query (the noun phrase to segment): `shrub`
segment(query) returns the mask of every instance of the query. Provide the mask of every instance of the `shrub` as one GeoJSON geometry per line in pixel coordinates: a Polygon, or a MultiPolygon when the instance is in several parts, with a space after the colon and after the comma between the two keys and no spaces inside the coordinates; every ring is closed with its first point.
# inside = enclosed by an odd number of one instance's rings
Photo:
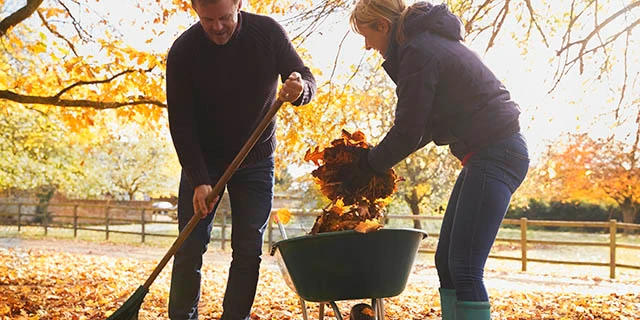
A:
{"type": "MultiPolygon", "coordinates": [[[[511,219],[519,219],[524,217],[530,220],[578,221],[607,221],[611,219],[616,219],[621,222],[622,214],[618,207],[609,206],[607,207],[601,205],[582,202],[558,202],[556,201],[548,203],[534,199],[530,199],[529,204],[525,207],[510,208],[506,214],[506,218],[511,219]]],[[[567,228],[567,230],[575,231],[579,230],[593,232],[606,231],[602,228],[567,228]]],[[[535,227],[538,229],[555,230],[564,229],[558,227],[535,227]]]]}

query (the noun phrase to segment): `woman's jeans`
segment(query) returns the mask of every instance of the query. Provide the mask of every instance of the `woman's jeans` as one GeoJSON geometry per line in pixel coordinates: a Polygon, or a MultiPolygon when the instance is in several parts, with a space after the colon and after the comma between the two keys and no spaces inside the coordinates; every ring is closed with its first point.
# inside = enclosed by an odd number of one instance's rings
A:
{"type": "MultiPolygon", "coordinates": [[[[250,310],[254,300],[259,273],[263,242],[263,236],[272,207],[274,176],[274,158],[270,157],[247,166],[240,167],[233,175],[227,184],[232,214],[232,233],[231,238],[232,258],[223,305],[224,312],[221,319],[234,320],[249,319],[250,310]]],[[[197,225],[174,256],[169,303],[169,318],[177,320],[198,319],[198,304],[200,295],[202,256],[206,251],[210,239],[214,214],[210,214],[197,225]]],[[[183,172],[180,184],[178,210],[179,230],[183,229],[194,214],[192,202],[194,186],[191,186],[183,172]]],[[[222,176],[223,171],[210,169],[212,181],[216,181],[222,176]]]]}
{"type": "Polygon", "coordinates": [[[483,281],[483,271],[486,261],[510,202],[511,196],[523,181],[527,173],[529,165],[528,153],[525,139],[519,132],[510,137],[477,151],[466,163],[458,177],[449,200],[441,228],[435,259],[441,287],[445,289],[455,289],[458,301],[488,301],[488,296],[483,281]]]}

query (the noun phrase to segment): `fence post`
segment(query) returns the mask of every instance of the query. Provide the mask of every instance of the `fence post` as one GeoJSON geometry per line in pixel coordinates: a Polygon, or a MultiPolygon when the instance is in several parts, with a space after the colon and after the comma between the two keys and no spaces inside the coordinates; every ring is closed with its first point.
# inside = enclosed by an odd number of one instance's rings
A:
{"type": "Polygon", "coordinates": [[[223,211],[221,216],[222,216],[221,236],[221,248],[224,252],[225,249],[226,239],[226,224],[227,212],[225,211],[223,211]]]}
{"type": "Polygon", "coordinates": [[[528,221],[526,217],[522,217],[520,221],[521,235],[521,265],[522,263],[521,270],[523,271],[527,271],[527,221],[528,221]]]}
{"type": "Polygon", "coordinates": [[[105,208],[105,240],[109,240],[109,213],[110,207],[107,205],[105,208]]]}
{"type": "Polygon", "coordinates": [[[22,203],[19,203],[18,206],[18,217],[17,222],[18,228],[18,232],[20,232],[21,228],[21,213],[22,203]]]}
{"type": "Polygon", "coordinates": [[[611,219],[609,227],[610,231],[610,278],[613,279],[615,278],[616,258],[616,242],[617,226],[617,222],[615,219],[611,219]]]}
{"type": "Polygon", "coordinates": [[[142,208],[141,217],[141,243],[144,243],[145,241],[145,208],[142,208]]]}
{"type": "Polygon", "coordinates": [[[77,238],[78,220],[78,216],[77,209],[78,211],[78,206],[79,205],[75,204],[73,210],[73,227],[74,239],[77,238]]]}

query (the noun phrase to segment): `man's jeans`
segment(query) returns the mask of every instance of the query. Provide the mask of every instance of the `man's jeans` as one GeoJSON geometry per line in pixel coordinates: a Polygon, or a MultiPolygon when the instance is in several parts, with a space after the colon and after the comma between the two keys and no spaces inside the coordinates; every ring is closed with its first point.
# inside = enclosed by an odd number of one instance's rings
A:
{"type": "Polygon", "coordinates": [[[512,195],[522,182],[527,174],[529,163],[526,142],[522,134],[518,133],[480,150],[469,159],[458,177],[449,200],[441,228],[435,259],[441,287],[447,289],[455,289],[459,301],[488,301],[488,296],[483,281],[483,270],[491,248],[508,207],[512,195]]]}
{"type": "MultiPolygon", "coordinates": [[[[224,311],[221,319],[230,320],[248,319],[255,295],[261,259],[264,232],[272,207],[274,176],[274,158],[270,157],[245,167],[241,167],[236,171],[227,184],[232,214],[232,233],[231,237],[232,259],[223,305],[224,311]]],[[[197,307],[200,296],[202,257],[208,247],[214,214],[210,214],[198,224],[174,256],[169,305],[169,315],[172,320],[198,319],[197,307]]],[[[183,229],[194,214],[192,202],[194,186],[191,186],[183,172],[180,185],[178,210],[179,230],[183,229]]],[[[210,169],[212,181],[217,181],[224,171],[210,169]]]]}

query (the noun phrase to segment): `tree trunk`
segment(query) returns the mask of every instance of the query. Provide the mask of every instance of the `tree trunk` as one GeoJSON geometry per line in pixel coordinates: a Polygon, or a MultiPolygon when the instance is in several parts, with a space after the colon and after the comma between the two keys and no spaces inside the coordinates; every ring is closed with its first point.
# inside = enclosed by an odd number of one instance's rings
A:
{"type": "MultiPolygon", "coordinates": [[[[419,200],[418,195],[417,197],[417,192],[414,188],[414,190],[412,190],[410,197],[409,195],[405,195],[405,201],[409,206],[412,213],[412,215],[416,215],[416,216],[420,215],[419,200]]],[[[414,228],[417,229],[422,229],[421,224],[421,220],[415,219],[414,221],[413,219],[414,228]]]]}
{"type": "Polygon", "coordinates": [[[54,195],[57,188],[51,184],[46,186],[41,186],[37,191],[36,195],[38,199],[38,204],[36,207],[36,214],[34,218],[34,222],[45,224],[51,223],[51,218],[48,212],[48,208],[49,202],[54,195]]]}
{"type": "MultiPolygon", "coordinates": [[[[630,198],[625,198],[624,202],[620,205],[620,208],[622,212],[622,219],[624,223],[634,223],[637,213],[636,207],[633,202],[630,198]]],[[[630,233],[631,230],[629,230],[625,228],[624,231],[625,234],[630,233]]]]}
{"type": "MultiPolygon", "coordinates": [[[[634,223],[635,218],[637,213],[634,207],[632,206],[623,206],[622,208],[621,206],[623,222],[626,223],[634,223]]],[[[625,228],[624,231],[625,234],[631,233],[631,230],[629,230],[625,228]]]]}

